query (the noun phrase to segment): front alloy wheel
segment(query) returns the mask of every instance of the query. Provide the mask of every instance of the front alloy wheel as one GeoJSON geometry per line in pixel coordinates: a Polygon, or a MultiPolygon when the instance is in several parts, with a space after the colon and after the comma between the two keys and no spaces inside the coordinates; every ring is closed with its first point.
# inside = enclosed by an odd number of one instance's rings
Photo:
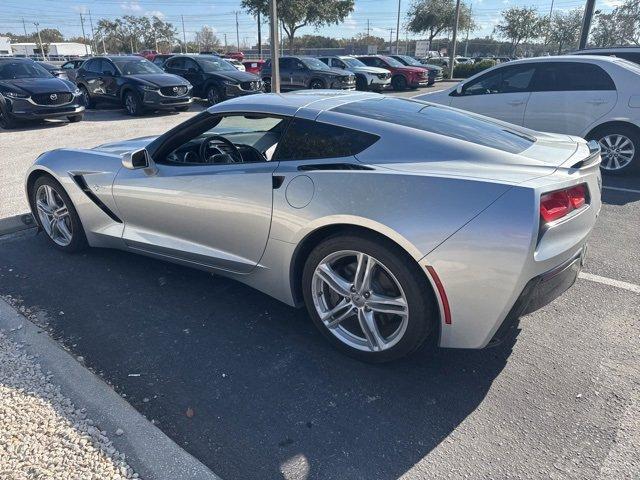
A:
{"type": "Polygon", "coordinates": [[[625,168],[633,161],[636,151],[634,144],[631,139],[624,135],[620,134],[609,134],[599,139],[599,143],[601,147],[601,153],[602,161],[601,166],[604,170],[611,171],[617,171],[625,168]]]}
{"type": "Polygon", "coordinates": [[[217,87],[212,87],[207,90],[206,97],[207,102],[211,105],[215,105],[221,102],[222,101],[222,97],[217,87]]]}
{"type": "Polygon", "coordinates": [[[407,328],[409,312],[406,296],[399,281],[383,263],[374,257],[361,252],[348,250],[335,252],[324,258],[317,266],[313,276],[314,305],[321,320],[328,330],[341,342],[355,349],[370,352],[379,352],[393,347],[403,336],[407,328]]]}
{"type": "Polygon", "coordinates": [[[63,248],[70,245],[73,239],[73,226],[68,208],[61,196],[51,185],[45,184],[39,186],[36,192],[36,206],[41,226],[52,241],[63,248]]]}

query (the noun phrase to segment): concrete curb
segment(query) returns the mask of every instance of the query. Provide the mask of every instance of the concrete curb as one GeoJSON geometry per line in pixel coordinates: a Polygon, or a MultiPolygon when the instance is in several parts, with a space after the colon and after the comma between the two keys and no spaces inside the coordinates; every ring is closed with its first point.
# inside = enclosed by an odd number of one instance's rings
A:
{"type": "Polygon", "coordinates": [[[138,412],[101,379],[93,374],[59,346],[47,333],[14,310],[9,304],[0,298],[0,327],[11,340],[25,344],[25,351],[38,359],[43,371],[50,371],[53,375],[52,381],[61,386],[61,392],[73,402],[77,408],[86,408],[87,416],[93,419],[101,430],[106,430],[111,441],[118,450],[126,455],[127,462],[142,478],[152,480],[222,480],[204,465],[180,447],[138,412]],[[119,427],[125,432],[121,437],[113,434],[119,427]]]}
{"type": "Polygon", "coordinates": [[[31,213],[25,213],[6,218],[0,219],[0,236],[8,235],[32,228],[36,228],[37,226],[31,213]]]}

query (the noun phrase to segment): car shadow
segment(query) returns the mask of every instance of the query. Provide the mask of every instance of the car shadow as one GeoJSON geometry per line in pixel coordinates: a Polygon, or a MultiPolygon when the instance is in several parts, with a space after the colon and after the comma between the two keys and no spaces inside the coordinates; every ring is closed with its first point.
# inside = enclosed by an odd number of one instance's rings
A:
{"type": "Polygon", "coordinates": [[[165,117],[179,115],[180,113],[199,112],[205,109],[202,106],[194,102],[187,112],[179,112],[172,110],[166,110],[148,111],[139,116],[129,116],[124,109],[118,106],[103,105],[99,105],[95,108],[86,110],[83,121],[88,122],[100,122],[113,121],[134,120],[138,120],[142,118],[165,117]]]}
{"type": "Polygon", "coordinates": [[[633,172],[628,174],[616,177],[612,176],[603,176],[602,202],[606,204],[623,206],[629,203],[640,201],[640,172],[633,172]]]}
{"type": "Polygon", "coordinates": [[[304,310],[294,309],[248,287],[219,276],[123,252],[97,249],[70,256],[51,248],[42,234],[3,243],[0,249],[0,295],[18,299],[23,306],[48,312],[49,332],[113,385],[136,408],[153,421],[170,437],[223,478],[263,479],[280,478],[319,479],[396,479],[431,452],[479,406],[510,355],[516,337],[497,347],[478,351],[421,349],[415,356],[390,364],[370,366],[336,352],[313,327],[304,310]]]}

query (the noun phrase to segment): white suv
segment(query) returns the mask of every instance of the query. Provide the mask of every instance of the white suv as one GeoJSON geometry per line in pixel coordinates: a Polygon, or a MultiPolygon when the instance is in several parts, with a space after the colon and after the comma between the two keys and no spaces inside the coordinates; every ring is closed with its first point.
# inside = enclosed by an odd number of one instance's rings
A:
{"type": "Polygon", "coordinates": [[[420,95],[415,98],[475,112],[536,130],[573,135],[598,141],[602,149],[602,169],[604,173],[617,174],[640,168],[640,66],[620,58],[597,56],[559,56],[525,59],[498,65],[482,72],[446,90],[420,95]]]}

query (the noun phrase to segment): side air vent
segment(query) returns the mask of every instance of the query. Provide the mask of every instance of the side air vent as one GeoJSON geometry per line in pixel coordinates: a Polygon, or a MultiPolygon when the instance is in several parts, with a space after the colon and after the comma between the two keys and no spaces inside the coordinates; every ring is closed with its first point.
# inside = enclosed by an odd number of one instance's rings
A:
{"type": "Polygon", "coordinates": [[[96,206],[97,206],[108,216],[114,221],[118,223],[123,223],[121,219],[101,201],[89,187],[85,179],[82,175],[73,175],[72,177],[75,182],[78,186],[96,206]]]}
{"type": "Polygon", "coordinates": [[[348,163],[327,163],[323,164],[309,164],[297,166],[299,171],[306,171],[323,170],[328,171],[343,170],[375,170],[374,168],[367,166],[348,163]]]}

